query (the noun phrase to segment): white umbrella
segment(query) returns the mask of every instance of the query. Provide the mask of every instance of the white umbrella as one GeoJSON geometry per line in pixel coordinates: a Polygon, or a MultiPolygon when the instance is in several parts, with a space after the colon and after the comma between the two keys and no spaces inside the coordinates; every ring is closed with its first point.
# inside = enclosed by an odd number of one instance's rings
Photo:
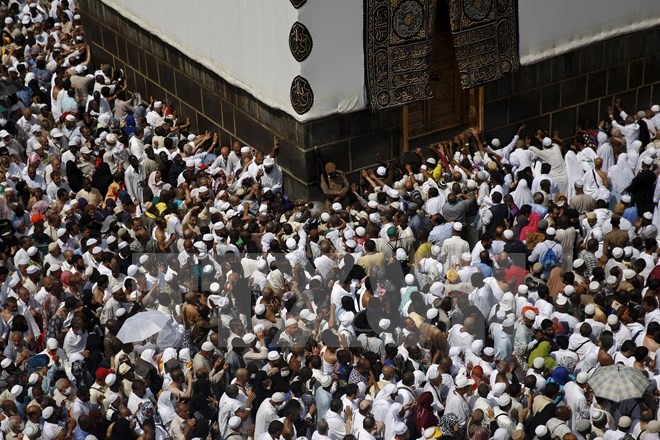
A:
{"type": "Polygon", "coordinates": [[[159,311],[144,311],[136,314],[126,320],[117,334],[117,338],[124,343],[139,342],[144,340],[154,335],[164,328],[171,317],[159,311]]]}

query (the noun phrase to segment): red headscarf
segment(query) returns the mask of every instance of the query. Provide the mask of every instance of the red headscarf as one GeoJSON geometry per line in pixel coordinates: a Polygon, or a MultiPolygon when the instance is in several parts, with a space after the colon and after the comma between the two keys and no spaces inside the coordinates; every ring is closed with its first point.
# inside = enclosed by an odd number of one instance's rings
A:
{"type": "Polygon", "coordinates": [[[432,393],[427,391],[420,395],[417,400],[418,405],[416,408],[415,419],[416,427],[421,431],[429,427],[437,426],[438,420],[431,407],[433,401],[433,397],[432,393]]]}
{"type": "Polygon", "coordinates": [[[520,234],[519,240],[524,241],[529,233],[534,233],[538,231],[538,224],[541,219],[540,215],[536,212],[532,212],[528,220],[528,224],[521,229],[520,234]]]}

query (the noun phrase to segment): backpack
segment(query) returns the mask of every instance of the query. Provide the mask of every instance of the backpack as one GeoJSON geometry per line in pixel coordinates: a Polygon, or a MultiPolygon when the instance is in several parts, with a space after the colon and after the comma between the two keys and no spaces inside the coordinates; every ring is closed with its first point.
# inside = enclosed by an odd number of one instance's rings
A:
{"type": "Polygon", "coordinates": [[[542,266],[544,271],[549,271],[556,267],[558,263],[558,259],[552,247],[549,247],[545,254],[542,257],[540,262],[542,266]]]}

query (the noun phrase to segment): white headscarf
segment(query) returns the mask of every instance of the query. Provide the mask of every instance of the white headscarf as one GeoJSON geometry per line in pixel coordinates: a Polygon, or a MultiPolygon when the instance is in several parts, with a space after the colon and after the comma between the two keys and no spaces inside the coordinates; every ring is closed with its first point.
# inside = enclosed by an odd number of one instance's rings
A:
{"type": "Polygon", "coordinates": [[[397,393],[397,388],[395,384],[389,383],[382,388],[378,393],[375,398],[373,403],[372,412],[376,421],[379,422],[383,422],[386,418],[387,412],[390,406],[394,402],[390,395],[397,393]]]}
{"type": "Polygon", "coordinates": [[[572,151],[568,151],[565,157],[567,173],[568,173],[567,199],[570,201],[575,194],[575,189],[574,185],[576,181],[584,178],[584,172],[582,166],[581,166],[576,154],[572,151]]]}
{"type": "Polygon", "coordinates": [[[164,426],[168,426],[172,420],[176,417],[176,414],[173,401],[172,400],[172,393],[169,391],[163,391],[160,395],[158,399],[158,412],[160,416],[164,426]]]}
{"type": "Polygon", "coordinates": [[[384,422],[385,425],[384,436],[385,439],[389,439],[394,437],[394,431],[396,423],[405,423],[404,418],[400,414],[403,408],[401,403],[395,402],[389,408],[386,416],[384,422]]]}
{"type": "Polygon", "coordinates": [[[511,194],[516,205],[516,206],[520,207],[527,204],[532,204],[533,202],[532,192],[529,188],[526,180],[524,179],[519,180],[515,190],[511,194]]]}
{"type": "Polygon", "coordinates": [[[506,428],[498,428],[493,435],[490,440],[508,440],[509,438],[509,434],[506,428]]]}
{"type": "Polygon", "coordinates": [[[621,194],[628,186],[634,177],[634,174],[630,165],[627,153],[621,153],[617,159],[617,163],[608,170],[608,179],[611,181],[613,193],[617,194],[621,194]]]}
{"type": "Polygon", "coordinates": [[[157,366],[153,358],[154,358],[155,354],[155,350],[150,348],[147,348],[141,353],[140,358],[145,361],[156,367],[158,367],[157,366]]]}

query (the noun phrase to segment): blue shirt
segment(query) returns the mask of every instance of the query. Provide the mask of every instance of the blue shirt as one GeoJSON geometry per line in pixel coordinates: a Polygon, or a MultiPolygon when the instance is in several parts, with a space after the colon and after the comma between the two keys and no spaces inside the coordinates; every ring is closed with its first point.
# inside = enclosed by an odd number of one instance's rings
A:
{"type": "Polygon", "coordinates": [[[324,419],[327,413],[330,408],[330,404],[332,400],[332,395],[323,388],[319,387],[315,393],[315,401],[317,408],[317,414],[318,420],[324,419]]]}
{"type": "Polygon", "coordinates": [[[479,262],[476,262],[471,265],[478,268],[479,268],[484,277],[492,277],[493,275],[493,271],[491,267],[483,263],[479,262]]]}
{"type": "Polygon", "coordinates": [[[495,352],[494,359],[497,360],[502,360],[506,358],[512,354],[513,350],[513,335],[507,333],[503,331],[496,332],[494,340],[494,345],[493,347],[495,352]]]}
{"type": "Polygon", "coordinates": [[[530,204],[532,211],[537,213],[544,219],[547,214],[547,208],[546,208],[541,205],[532,203],[533,204],[530,204]]]}
{"type": "Polygon", "coordinates": [[[632,225],[635,225],[635,222],[639,219],[637,209],[634,205],[625,209],[622,217],[629,221],[632,225]]]}
{"type": "Polygon", "coordinates": [[[442,246],[444,241],[452,236],[452,232],[453,228],[451,223],[448,222],[441,225],[435,226],[430,232],[428,240],[435,245],[442,246]]]}

